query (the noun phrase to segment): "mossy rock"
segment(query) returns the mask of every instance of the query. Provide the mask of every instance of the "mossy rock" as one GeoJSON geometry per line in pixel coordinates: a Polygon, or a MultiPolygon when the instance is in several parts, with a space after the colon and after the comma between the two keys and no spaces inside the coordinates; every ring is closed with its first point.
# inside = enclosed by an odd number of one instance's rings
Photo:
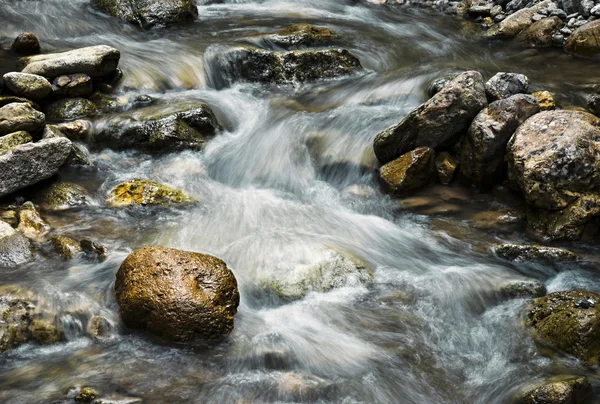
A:
{"type": "Polygon", "coordinates": [[[83,387],[78,393],[75,397],[75,401],[79,403],[88,403],[94,400],[99,394],[95,389],[88,387],[83,387]]]}
{"type": "Polygon", "coordinates": [[[59,236],[61,235],[51,237],[50,240],[54,249],[63,259],[68,260],[72,259],[78,254],[82,252],[82,249],[78,241],[72,238],[65,236],[59,236]]]}
{"type": "Polygon", "coordinates": [[[503,244],[495,247],[494,250],[497,255],[501,258],[509,261],[522,262],[536,262],[540,263],[551,264],[569,261],[575,261],[579,259],[577,255],[565,249],[536,245],[503,244]]]}
{"type": "Polygon", "coordinates": [[[0,156],[9,152],[17,146],[30,142],[33,140],[31,136],[28,132],[24,131],[17,131],[19,132],[14,132],[10,134],[0,137],[0,156]]]}
{"type": "Polygon", "coordinates": [[[562,376],[556,376],[542,382],[527,387],[514,398],[513,404],[583,404],[592,395],[592,387],[589,381],[586,377],[582,376],[560,375],[562,376]]]}
{"type": "Polygon", "coordinates": [[[309,24],[296,24],[282,29],[272,34],[266,35],[263,38],[267,43],[272,44],[280,48],[289,49],[299,47],[321,46],[333,44],[337,38],[337,36],[331,29],[323,27],[319,27],[309,24]]]}
{"type": "Polygon", "coordinates": [[[89,193],[82,187],[76,184],[67,182],[54,182],[43,190],[36,196],[36,200],[39,204],[41,209],[45,211],[60,211],[75,208],[89,206],[91,203],[91,199],[89,193]]]}
{"type": "Polygon", "coordinates": [[[386,192],[396,195],[400,195],[410,191],[417,190],[435,182],[437,176],[435,169],[435,152],[432,148],[426,147],[421,147],[405,154],[381,167],[380,172],[380,181],[386,192]]]}
{"type": "Polygon", "coordinates": [[[574,290],[575,291],[558,292],[533,300],[528,309],[527,324],[531,327],[535,340],[543,345],[547,346],[580,359],[587,366],[594,366],[600,364],[600,295],[582,290],[574,290]]]}
{"type": "Polygon", "coordinates": [[[34,319],[29,326],[29,330],[31,334],[32,339],[38,343],[42,345],[48,345],[60,342],[60,335],[56,327],[52,324],[44,320],[34,319]]]}
{"type": "Polygon", "coordinates": [[[50,121],[59,122],[77,119],[94,115],[97,113],[97,109],[94,103],[87,99],[83,98],[64,98],[53,102],[46,107],[46,118],[50,121]]]}
{"type": "Polygon", "coordinates": [[[50,225],[43,220],[38,212],[32,202],[26,202],[19,208],[19,219],[18,230],[29,239],[40,243],[46,241],[46,236],[51,230],[50,225]]]}
{"type": "Polygon", "coordinates": [[[524,279],[520,280],[512,280],[502,285],[499,292],[506,298],[532,298],[545,296],[547,292],[545,285],[540,281],[533,279],[524,279]]]}
{"type": "Polygon", "coordinates": [[[122,207],[138,205],[139,206],[156,205],[161,206],[178,205],[194,203],[197,201],[182,191],[172,188],[154,181],[136,178],[134,178],[118,185],[112,189],[106,203],[112,207],[122,207]]]}

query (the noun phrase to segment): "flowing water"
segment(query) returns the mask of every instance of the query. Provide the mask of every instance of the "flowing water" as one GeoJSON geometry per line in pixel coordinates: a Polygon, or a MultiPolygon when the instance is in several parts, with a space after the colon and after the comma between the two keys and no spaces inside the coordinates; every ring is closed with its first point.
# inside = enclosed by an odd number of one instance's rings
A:
{"type": "MultiPolygon", "coordinates": [[[[405,202],[430,201],[431,215],[406,209],[380,192],[372,169],[376,167],[371,148],[373,137],[426,99],[425,90],[431,79],[462,69],[477,69],[488,77],[500,70],[528,74],[533,86],[557,92],[562,104],[581,103],[581,90],[600,78],[594,63],[576,60],[558,51],[525,50],[513,43],[488,43],[477,39],[477,27],[458,19],[420,10],[388,8],[350,0],[306,0],[226,1],[222,4],[199,4],[199,19],[184,26],[145,32],[90,9],[87,0],[0,0],[0,36],[4,49],[21,31],[36,31],[47,51],[101,44],[113,45],[122,52],[121,66],[125,74],[119,93],[131,100],[141,93],[155,98],[160,106],[206,100],[226,127],[202,152],[183,152],[158,158],[132,152],[92,151],[98,171],[65,173],[63,177],[85,185],[97,200],[93,207],[47,216],[48,221],[63,232],[97,238],[112,251],[105,263],[64,262],[42,257],[22,268],[0,271],[0,284],[19,284],[44,295],[46,305],[56,311],[66,342],[45,347],[26,345],[0,356],[0,401],[8,403],[69,402],[65,395],[71,386],[90,385],[103,392],[143,398],[145,403],[503,403],[522,386],[552,374],[587,374],[575,360],[542,357],[521,325],[525,299],[503,300],[497,290],[503,283],[526,276],[542,280],[550,292],[578,287],[600,292],[600,282],[594,272],[597,248],[583,244],[578,251],[590,259],[587,263],[563,268],[503,263],[491,255],[488,243],[500,240],[526,240],[521,227],[479,231],[472,217],[478,209],[503,211],[519,204],[441,186],[405,202]],[[215,347],[172,347],[121,327],[113,293],[114,275],[124,257],[138,247],[154,244],[213,254],[227,261],[238,279],[242,299],[229,340],[215,347]],[[233,47],[259,43],[257,36],[300,21],[329,27],[340,33],[341,44],[360,58],[366,72],[343,79],[286,87],[231,83],[219,68],[218,58],[233,47]],[[364,284],[353,279],[336,280],[342,287],[284,302],[264,287],[265,281],[295,276],[296,270],[316,265],[339,253],[357,257],[373,270],[373,283],[364,284]],[[199,206],[173,211],[115,211],[102,205],[110,187],[131,177],[145,177],[183,189],[203,201],[199,206]],[[114,323],[113,338],[96,344],[85,333],[85,324],[92,315],[102,315],[114,323]]],[[[0,73],[14,69],[14,59],[0,52],[0,73]]],[[[597,392],[600,380],[590,376],[597,392]]]]}

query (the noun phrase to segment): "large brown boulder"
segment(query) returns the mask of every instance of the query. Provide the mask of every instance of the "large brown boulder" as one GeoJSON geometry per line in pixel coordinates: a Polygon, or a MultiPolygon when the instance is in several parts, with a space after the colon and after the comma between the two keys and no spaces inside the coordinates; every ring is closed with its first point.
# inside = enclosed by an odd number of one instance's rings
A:
{"type": "Polygon", "coordinates": [[[544,18],[535,22],[517,36],[517,40],[524,42],[535,47],[545,47],[553,45],[552,34],[558,30],[562,25],[562,21],[559,17],[553,16],[555,17],[544,18]]]}
{"type": "Polygon", "coordinates": [[[380,181],[386,192],[393,194],[400,194],[427,186],[435,181],[437,177],[435,167],[435,151],[428,147],[420,147],[402,156],[395,160],[384,165],[380,170],[380,181]]]}
{"type": "Polygon", "coordinates": [[[533,17],[540,9],[548,7],[552,3],[550,0],[546,0],[535,5],[536,6],[521,9],[510,15],[499,23],[494,25],[486,33],[487,38],[512,38],[518,35],[522,31],[528,28],[533,22],[533,17]]]}
{"type": "Polygon", "coordinates": [[[600,20],[595,20],[576,29],[569,37],[565,45],[565,49],[570,53],[583,56],[593,56],[600,53],[600,20]]]}
{"type": "Polygon", "coordinates": [[[534,300],[529,307],[527,321],[533,332],[535,340],[541,344],[578,358],[587,366],[599,365],[600,359],[600,294],[579,290],[574,291],[556,292],[534,300]]]}
{"type": "Polygon", "coordinates": [[[556,210],[564,208],[585,193],[597,193],[600,189],[600,119],[588,113],[577,111],[562,110],[558,111],[545,111],[533,116],[519,127],[510,141],[507,150],[507,154],[510,180],[521,189],[527,201],[535,207],[548,210],[556,210]]]}
{"type": "Polygon", "coordinates": [[[460,167],[462,178],[476,188],[480,189],[489,188],[502,180],[506,171],[504,158],[507,144],[517,128],[527,119],[540,111],[539,105],[531,95],[518,94],[508,98],[493,102],[476,116],[470,127],[462,147],[460,167]]]}
{"type": "Polygon", "coordinates": [[[145,247],[129,255],[122,264],[117,273],[115,288],[120,315],[127,326],[134,328],[145,329],[158,336],[174,342],[216,341],[221,339],[232,331],[234,324],[234,318],[239,302],[239,294],[236,280],[232,272],[223,261],[213,256],[161,247],[145,247]]]}
{"type": "Polygon", "coordinates": [[[450,145],[458,136],[466,131],[470,123],[480,110],[487,106],[487,102],[483,78],[479,72],[469,71],[459,75],[449,83],[429,100],[410,113],[397,125],[384,131],[377,135],[374,141],[374,150],[379,161],[385,164],[418,147],[425,146],[433,148],[450,145]]]}

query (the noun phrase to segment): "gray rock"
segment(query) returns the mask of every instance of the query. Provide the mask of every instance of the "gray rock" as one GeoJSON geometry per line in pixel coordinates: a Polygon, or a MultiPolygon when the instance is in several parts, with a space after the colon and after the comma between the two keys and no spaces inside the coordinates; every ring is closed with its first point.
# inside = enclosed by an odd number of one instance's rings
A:
{"type": "Polygon", "coordinates": [[[267,43],[283,49],[291,49],[300,47],[319,46],[331,45],[337,39],[337,35],[331,30],[327,28],[314,26],[310,24],[296,24],[280,30],[274,33],[263,36],[262,39],[267,43]]]}
{"type": "Polygon", "coordinates": [[[70,75],[66,75],[60,76],[54,79],[52,85],[52,91],[54,95],[64,97],[87,97],[93,93],[93,85],[91,77],[85,74],[72,74],[70,75]]]}
{"type": "Polygon", "coordinates": [[[562,20],[566,20],[567,18],[567,14],[564,10],[560,9],[554,9],[550,11],[550,16],[555,16],[561,18],[562,20]]]}
{"type": "Polygon", "coordinates": [[[92,78],[99,77],[112,73],[116,70],[120,57],[120,52],[116,49],[112,47],[104,45],[99,45],[69,51],[60,53],[46,54],[39,55],[21,58],[18,62],[19,68],[25,73],[30,73],[52,78],[64,75],[79,73],[86,74],[92,78]]]}
{"type": "Polygon", "coordinates": [[[16,53],[22,55],[31,55],[40,53],[41,49],[39,41],[36,35],[30,32],[26,32],[19,35],[12,44],[11,49],[16,53]]]}
{"type": "Polygon", "coordinates": [[[223,55],[218,60],[220,75],[224,75],[225,82],[217,83],[217,85],[229,85],[238,80],[253,82],[283,84],[301,83],[334,78],[351,74],[362,71],[362,67],[358,58],[345,49],[324,49],[275,52],[257,49],[238,49],[223,55]]]}
{"type": "MultiPolygon", "coordinates": [[[[477,2],[469,7],[468,12],[469,15],[475,17],[485,17],[490,16],[494,3],[490,1],[491,2],[477,2]]],[[[521,0],[512,0],[515,1],[523,1],[521,0]]]]}
{"type": "Polygon", "coordinates": [[[591,11],[595,4],[593,0],[582,0],[579,7],[579,11],[582,16],[586,18],[590,17],[591,15],[591,11]]]}
{"type": "Polygon", "coordinates": [[[52,87],[50,83],[43,77],[38,75],[14,72],[10,72],[3,75],[4,84],[8,89],[16,95],[38,101],[43,99],[51,93],[52,87]]]}
{"type": "Polygon", "coordinates": [[[71,152],[71,142],[65,138],[54,138],[42,140],[36,143],[28,143],[15,147],[10,153],[0,156],[0,196],[7,195],[15,191],[34,184],[38,182],[51,177],[56,174],[71,152]]]}
{"type": "Polygon", "coordinates": [[[595,16],[596,17],[600,17],[600,4],[596,5],[590,10],[591,15],[595,16]]]}
{"type": "Polygon", "coordinates": [[[539,112],[540,108],[534,97],[530,95],[519,94],[505,99],[493,102],[485,109],[481,111],[473,121],[463,142],[461,154],[460,172],[463,179],[477,189],[489,189],[502,180],[506,172],[505,157],[506,147],[511,137],[520,125],[531,116],[539,112]]]}
{"type": "Polygon", "coordinates": [[[19,145],[27,143],[32,141],[32,137],[28,132],[24,131],[17,131],[19,132],[14,132],[10,134],[0,137],[0,156],[9,152],[15,147],[19,145]]]}
{"type": "Polygon", "coordinates": [[[528,78],[524,75],[520,74],[500,72],[493,76],[485,85],[485,89],[488,100],[493,101],[503,99],[518,94],[525,94],[528,92],[529,82],[528,78]]]}
{"type": "Polygon", "coordinates": [[[507,153],[510,181],[521,189],[528,203],[538,208],[550,210],[562,209],[585,193],[600,192],[600,155],[596,152],[600,147],[600,119],[588,113],[568,110],[543,111],[533,116],[520,126],[509,143],[507,153]]]}
{"type": "Polygon", "coordinates": [[[544,246],[536,245],[505,244],[494,247],[494,252],[501,258],[505,260],[517,262],[532,262],[548,264],[553,264],[562,262],[575,261],[579,259],[577,255],[565,249],[544,246]]]}
{"type": "Polygon", "coordinates": [[[512,38],[531,25],[533,21],[532,18],[539,10],[546,8],[553,3],[547,0],[528,8],[521,9],[510,15],[497,24],[493,26],[485,33],[488,38],[512,38]]]}
{"type": "Polygon", "coordinates": [[[473,119],[479,111],[487,106],[483,79],[480,73],[473,71],[469,71],[459,75],[429,100],[413,111],[397,125],[384,131],[377,135],[374,141],[374,150],[379,161],[385,164],[418,147],[424,146],[435,148],[452,144],[460,134],[465,132],[473,119]]]}
{"type": "Polygon", "coordinates": [[[562,9],[568,14],[575,14],[579,11],[580,3],[581,5],[581,0],[559,0],[559,4],[560,4],[562,9]]]}
{"type": "Polygon", "coordinates": [[[139,25],[144,28],[150,28],[156,26],[163,26],[175,24],[181,22],[194,20],[198,15],[196,1],[192,0],[138,0],[134,1],[124,0],[92,0],[92,6],[106,13],[131,23],[139,25]]]}
{"type": "Polygon", "coordinates": [[[44,127],[45,121],[45,115],[42,113],[32,108],[29,104],[23,103],[11,103],[0,108],[0,135],[7,134],[23,130],[32,133],[38,132],[44,127]]]}
{"type": "Polygon", "coordinates": [[[49,121],[58,122],[91,116],[97,113],[97,109],[95,104],[89,100],[84,98],[64,98],[53,102],[46,107],[46,116],[49,121]]]}
{"type": "Polygon", "coordinates": [[[33,255],[32,248],[29,240],[24,236],[4,221],[0,221],[0,268],[14,267],[29,261],[32,259],[33,255]]]}
{"type": "Polygon", "coordinates": [[[505,283],[500,287],[500,293],[507,298],[522,298],[541,297],[547,294],[547,290],[544,284],[538,280],[530,279],[523,279],[521,280],[512,280],[505,283]]]}
{"type": "Polygon", "coordinates": [[[490,17],[493,18],[494,18],[499,15],[502,14],[503,10],[502,6],[498,5],[495,5],[490,11],[490,17]]]}
{"type": "Polygon", "coordinates": [[[213,137],[221,127],[215,115],[208,105],[204,103],[191,104],[186,102],[182,104],[152,106],[113,116],[97,125],[91,142],[96,146],[118,149],[134,149],[158,153],[167,153],[180,150],[193,149],[197,150],[203,148],[209,138],[213,137]]]}

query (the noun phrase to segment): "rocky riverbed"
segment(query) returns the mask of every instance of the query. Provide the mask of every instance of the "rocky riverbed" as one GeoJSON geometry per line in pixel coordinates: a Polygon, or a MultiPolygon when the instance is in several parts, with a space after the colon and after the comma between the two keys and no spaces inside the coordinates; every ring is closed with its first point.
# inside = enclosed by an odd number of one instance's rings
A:
{"type": "Polygon", "coordinates": [[[0,402],[15,403],[280,403],[593,403],[599,400],[600,264],[600,125],[597,26],[600,9],[593,1],[332,1],[187,1],[64,0],[15,2],[0,0],[0,118],[0,402]]]}

